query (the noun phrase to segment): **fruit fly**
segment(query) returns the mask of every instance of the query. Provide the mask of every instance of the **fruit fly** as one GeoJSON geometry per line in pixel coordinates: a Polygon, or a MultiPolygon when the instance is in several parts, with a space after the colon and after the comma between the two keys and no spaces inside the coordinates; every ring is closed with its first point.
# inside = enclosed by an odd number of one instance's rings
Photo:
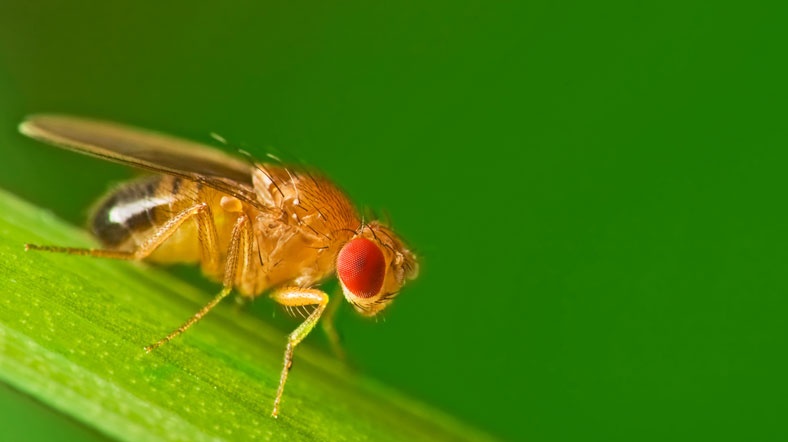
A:
{"type": "MultiPolygon", "coordinates": [[[[417,258],[390,228],[378,221],[364,222],[346,195],[326,178],[301,168],[289,168],[279,164],[245,162],[201,144],[113,123],[56,115],[34,115],[20,124],[20,132],[35,139],[81,153],[143,169],[155,173],[121,185],[100,200],[93,212],[89,225],[103,248],[90,249],[26,244],[26,249],[127,260],[146,260],[159,263],[198,262],[205,276],[221,282],[223,288],[210,302],[168,335],[144,348],[149,352],[172,340],[192,326],[235,289],[241,296],[252,297],[268,292],[273,300],[287,308],[313,308],[306,318],[288,337],[280,379],[271,414],[277,418],[295,348],[315,326],[328,305],[329,296],[316,286],[336,273],[346,299],[363,316],[373,316],[388,306],[406,282],[418,276],[417,258]]],[[[328,335],[336,342],[336,333],[328,335]]]]}

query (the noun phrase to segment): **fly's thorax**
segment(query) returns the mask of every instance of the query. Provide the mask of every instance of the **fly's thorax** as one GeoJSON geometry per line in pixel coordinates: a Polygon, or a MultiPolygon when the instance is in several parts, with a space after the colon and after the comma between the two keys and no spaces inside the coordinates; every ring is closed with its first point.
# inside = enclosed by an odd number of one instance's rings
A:
{"type": "Polygon", "coordinates": [[[355,307],[358,312],[366,316],[373,316],[387,307],[393,300],[407,281],[414,279],[418,276],[418,263],[415,255],[392,230],[376,221],[363,226],[360,231],[342,246],[336,260],[337,275],[346,298],[355,307]]]}
{"type": "Polygon", "coordinates": [[[355,232],[361,223],[353,206],[345,194],[326,178],[316,173],[311,173],[301,169],[288,169],[281,166],[269,164],[257,164],[253,172],[254,191],[261,206],[255,222],[255,230],[263,261],[264,272],[271,285],[287,283],[303,286],[315,284],[333,274],[336,256],[340,248],[355,232]]]}
{"type": "Polygon", "coordinates": [[[356,230],[360,224],[358,215],[354,207],[346,195],[328,179],[318,173],[268,164],[257,164],[253,172],[254,189],[258,200],[271,216],[287,224],[310,231],[318,236],[330,236],[335,232],[345,229],[356,230]]]}
{"type": "Polygon", "coordinates": [[[261,284],[267,288],[284,284],[306,287],[314,285],[333,275],[335,271],[336,257],[342,244],[354,234],[350,228],[327,235],[315,234],[311,229],[289,223],[270,216],[264,212],[260,212],[256,217],[254,225],[256,244],[259,248],[262,265],[260,275],[266,280],[261,284]]]}

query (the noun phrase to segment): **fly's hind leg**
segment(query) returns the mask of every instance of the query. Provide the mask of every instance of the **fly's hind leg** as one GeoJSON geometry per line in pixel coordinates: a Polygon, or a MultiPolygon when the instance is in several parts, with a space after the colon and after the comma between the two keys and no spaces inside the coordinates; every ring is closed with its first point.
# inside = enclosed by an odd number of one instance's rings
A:
{"type": "Polygon", "coordinates": [[[207,272],[217,270],[219,263],[219,255],[216,230],[209,205],[203,203],[188,208],[176,214],[152,234],[133,251],[126,251],[99,249],[79,248],[25,244],[25,250],[33,250],[125,260],[141,260],[147,257],[169,238],[189,219],[196,218],[203,265],[207,272]]]}
{"type": "Polygon", "coordinates": [[[238,217],[233,228],[226,260],[223,281],[223,287],[219,294],[184,323],[166,336],[155,343],[145,347],[146,352],[150,352],[173,339],[188,329],[197,322],[224,299],[231,291],[234,285],[239,265],[239,258],[242,258],[242,274],[251,265],[252,259],[252,232],[248,217],[242,214],[238,217]]]}
{"type": "Polygon", "coordinates": [[[284,388],[292,362],[294,349],[309,333],[313,329],[320,318],[327,305],[329,300],[328,295],[324,292],[316,289],[296,287],[283,287],[275,291],[271,294],[271,298],[281,305],[290,307],[311,306],[316,306],[310,315],[288,336],[288,341],[284,356],[284,362],[274,403],[272,414],[273,417],[278,418],[279,408],[284,388]]]}
{"type": "MultiPolygon", "coordinates": [[[[219,253],[216,229],[210,208],[207,204],[202,203],[179,212],[153,233],[133,251],[126,251],[48,246],[26,244],[24,249],[127,260],[141,260],[147,257],[169,238],[189,219],[196,218],[203,270],[209,274],[217,274],[219,267],[219,253]]],[[[241,214],[236,221],[232,234],[224,274],[222,291],[211,301],[181,326],[159,341],[144,348],[148,353],[169,341],[193,325],[228,295],[234,284],[239,255],[243,253],[244,270],[251,261],[251,229],[246,215],[241,214]]]]}

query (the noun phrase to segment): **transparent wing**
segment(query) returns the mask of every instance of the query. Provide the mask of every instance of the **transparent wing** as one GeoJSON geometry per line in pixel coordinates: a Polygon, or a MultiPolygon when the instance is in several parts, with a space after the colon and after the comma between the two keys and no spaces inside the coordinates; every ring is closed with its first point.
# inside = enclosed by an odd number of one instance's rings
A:
{"type": "Polygon", "coordinates": [[[252,165],[237,159],[208,146],[166,135],[114,123],[62,115],[32,115],[19,125],[19,129],[22,134],[41,141],[88,155],[164,174],[180,176],[206,185],[234,196],[248,203],[258,206],[252,186],[252,165]]]}

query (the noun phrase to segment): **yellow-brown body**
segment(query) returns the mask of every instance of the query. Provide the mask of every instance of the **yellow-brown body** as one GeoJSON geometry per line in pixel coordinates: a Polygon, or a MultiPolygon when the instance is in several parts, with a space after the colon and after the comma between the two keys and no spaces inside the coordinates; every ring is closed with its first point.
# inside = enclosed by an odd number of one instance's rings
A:
{"type": "MultiPolygon", "coordinates": [[[[124,184],[112,191],[96,205],[91,222],[92,231],[108,250],[133,251],[177,214],[197,204],[207,204],[215,228],[220,264],[226,260],[234,224],[243,214],[251,221],[254,235],[249,254],[239,259],[234,286],[244,296],[256,296],[271,288],[286,284],[308,288],[334,273],[336,256],[340,248],[359,228],[360,222],[352,205],[342,192],[325,179],[306,174],[298,174],[276,166],[260,165],[255,174],[255,190],[260,200],[266,202],[264,210],[242,202],[232,196],[197,182],[167,175],[152,175],[124,184]]],[[[199,237],[198,220],[194,218],[186,221],[145,259],[160,263],[200,263],[205,275],[220,282],[225,272],[223,267],[206,262],[199,237]]]]}

